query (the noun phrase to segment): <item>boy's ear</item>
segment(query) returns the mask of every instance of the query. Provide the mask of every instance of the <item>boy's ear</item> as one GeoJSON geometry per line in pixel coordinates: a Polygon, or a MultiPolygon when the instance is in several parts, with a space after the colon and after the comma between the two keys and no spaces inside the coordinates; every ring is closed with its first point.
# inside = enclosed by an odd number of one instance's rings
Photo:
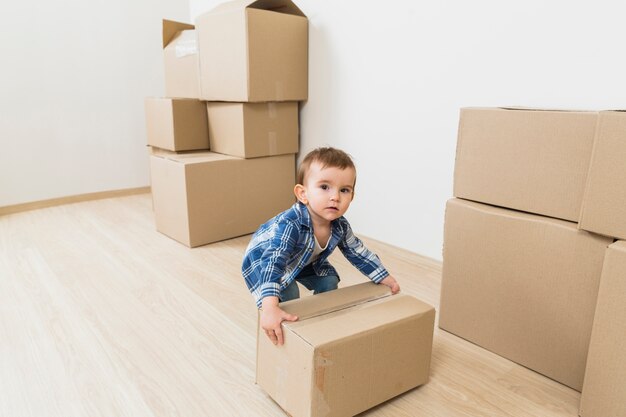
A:
{"type": "Polygon", "coordinates": [[[304,204],[308,204],[308,201],[306,197],[306,190],[304,186],[300,184],[296,184],[294,188],[294,193],[296,197],[300,202],[304,204]]]}

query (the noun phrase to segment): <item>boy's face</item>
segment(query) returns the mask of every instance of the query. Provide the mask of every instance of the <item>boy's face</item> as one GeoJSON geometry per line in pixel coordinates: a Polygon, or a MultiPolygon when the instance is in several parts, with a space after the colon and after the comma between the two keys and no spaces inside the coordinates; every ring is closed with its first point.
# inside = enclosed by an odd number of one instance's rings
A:
{"type": "Polygon", "coordinates": [[[304,183],[296,185],[295,192],[298,200],[307,205],[311,214],[316,221],[332,221],[344,215],[353,199],[356,174],[353,168],[342,169],[334,167],[323,167],[319,162],[313,162],[305,176],[304,183]]]}

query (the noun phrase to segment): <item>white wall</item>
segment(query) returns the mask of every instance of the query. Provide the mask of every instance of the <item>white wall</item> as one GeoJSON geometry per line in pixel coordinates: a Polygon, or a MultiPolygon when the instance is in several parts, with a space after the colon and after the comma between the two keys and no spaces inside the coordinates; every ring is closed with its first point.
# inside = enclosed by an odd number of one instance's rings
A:
{"type": "MultiPolygon", "coordinates": [[[[604,1],[527,0],[522,2],[493,1],[429,1],[397,0],[392,2],[345,0],[295,0],[310,19],[310,95],[301,112],[302,151],[326,144],[341,147],[354,156],[358,171],[356,198],[347,215],[356,232],[441,260],[444,206],[451,194],[459,107],[518,105],[541,107],[596,109],[626,107],[626,66],[623,43],[626,33],[623,17],[626,9],[622,2],[604,1]]],[[[213,0],[190,0],[192,17],[218,3],[213,0]]]]}
{"type": "MultiPolygon", "coordinates": [[[[542,1],[506,2],[493,0],[416,2],[411,0],[387,2],[360,0],[295,0],[310,19],[310,98],[301,111],[302,151],[326,144],[341,147],[353,155],[358,167],[357,197],[347,215],[357,232],[440,260],[445,200],[451,196],[458,109],[463,106],[523,105],[528,106],[591,109],[626,108],[626,68],[622,45],[626,30],[622,20],[626,8],[616,1],[542,1]]],[[[4,7],[0,20],[3,29],[0,95],[0,206],[66,195],[149,185],[149,175],[144,147],[143,96],[163,94],[160,43],[160,17],[185,20],[213,7],[222,0],[190,0],[188,10],[186,1],[85,2],[73,1],[33,6],[16,2],[4,7]]]]}
{"type": "Polygon", "coordinates": [[[114,0],[102,1],[62,0],[49,2],[3,2],[0,24],[2,28],[0,78],[0,206],[93,192],[149,186],[149,173],[144,122],[143,100],[145,96],[162,95],[164,90],[161,39],[161,21],[163,17],[189,21],[189,0],[114,0]]]}

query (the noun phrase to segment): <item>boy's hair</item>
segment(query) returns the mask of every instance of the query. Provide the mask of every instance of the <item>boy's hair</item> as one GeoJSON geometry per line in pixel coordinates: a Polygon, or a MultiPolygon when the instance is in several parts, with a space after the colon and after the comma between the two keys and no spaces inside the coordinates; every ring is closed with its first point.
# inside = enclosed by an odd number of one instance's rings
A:
{"type": "Polygon", "coordinates": [[[304,184],[305,176],[313,162],[317,162],[321,164],[322,168],[331,167],[342,169],[352,168],[356,172],[356,168],[350,156],[342,150],[331,147],[319,147],[308,153],[303,160],[298,168],[297,179],[297,184],[304,184]]]}

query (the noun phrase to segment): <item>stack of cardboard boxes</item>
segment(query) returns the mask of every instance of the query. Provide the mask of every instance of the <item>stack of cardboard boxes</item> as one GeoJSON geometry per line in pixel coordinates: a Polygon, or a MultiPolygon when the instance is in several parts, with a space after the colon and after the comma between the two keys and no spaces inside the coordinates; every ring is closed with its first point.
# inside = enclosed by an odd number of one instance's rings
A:
{"type": "Polygon", "coordinates": [[[151,169],[153,201],[157,230],[191,247],[251,233],[263,222],[294,203],[293,188],[295,181],[295,155],[298,151],[298,101],[306,100],[308,92],[308,21],[302,12],[288,0],[268,2],[234,0],[223,4],[199,17],[194,25],[163,20],[163,39],[166,98],[148,98],[145,103],[148,143],[151,147],[151,169]]]}
{"type": "Polygon", "coordinates": [[[626,112],[602,112],[549,111],[506,108],[470,108],[461,110],[454,181],[454,198],[447,203],[444,238],[444,257],[439,326],[466,339],[582,392],[581,416],[626,415],[626,309],[626,243],[613,241],[626,238],[626,112]]]}

